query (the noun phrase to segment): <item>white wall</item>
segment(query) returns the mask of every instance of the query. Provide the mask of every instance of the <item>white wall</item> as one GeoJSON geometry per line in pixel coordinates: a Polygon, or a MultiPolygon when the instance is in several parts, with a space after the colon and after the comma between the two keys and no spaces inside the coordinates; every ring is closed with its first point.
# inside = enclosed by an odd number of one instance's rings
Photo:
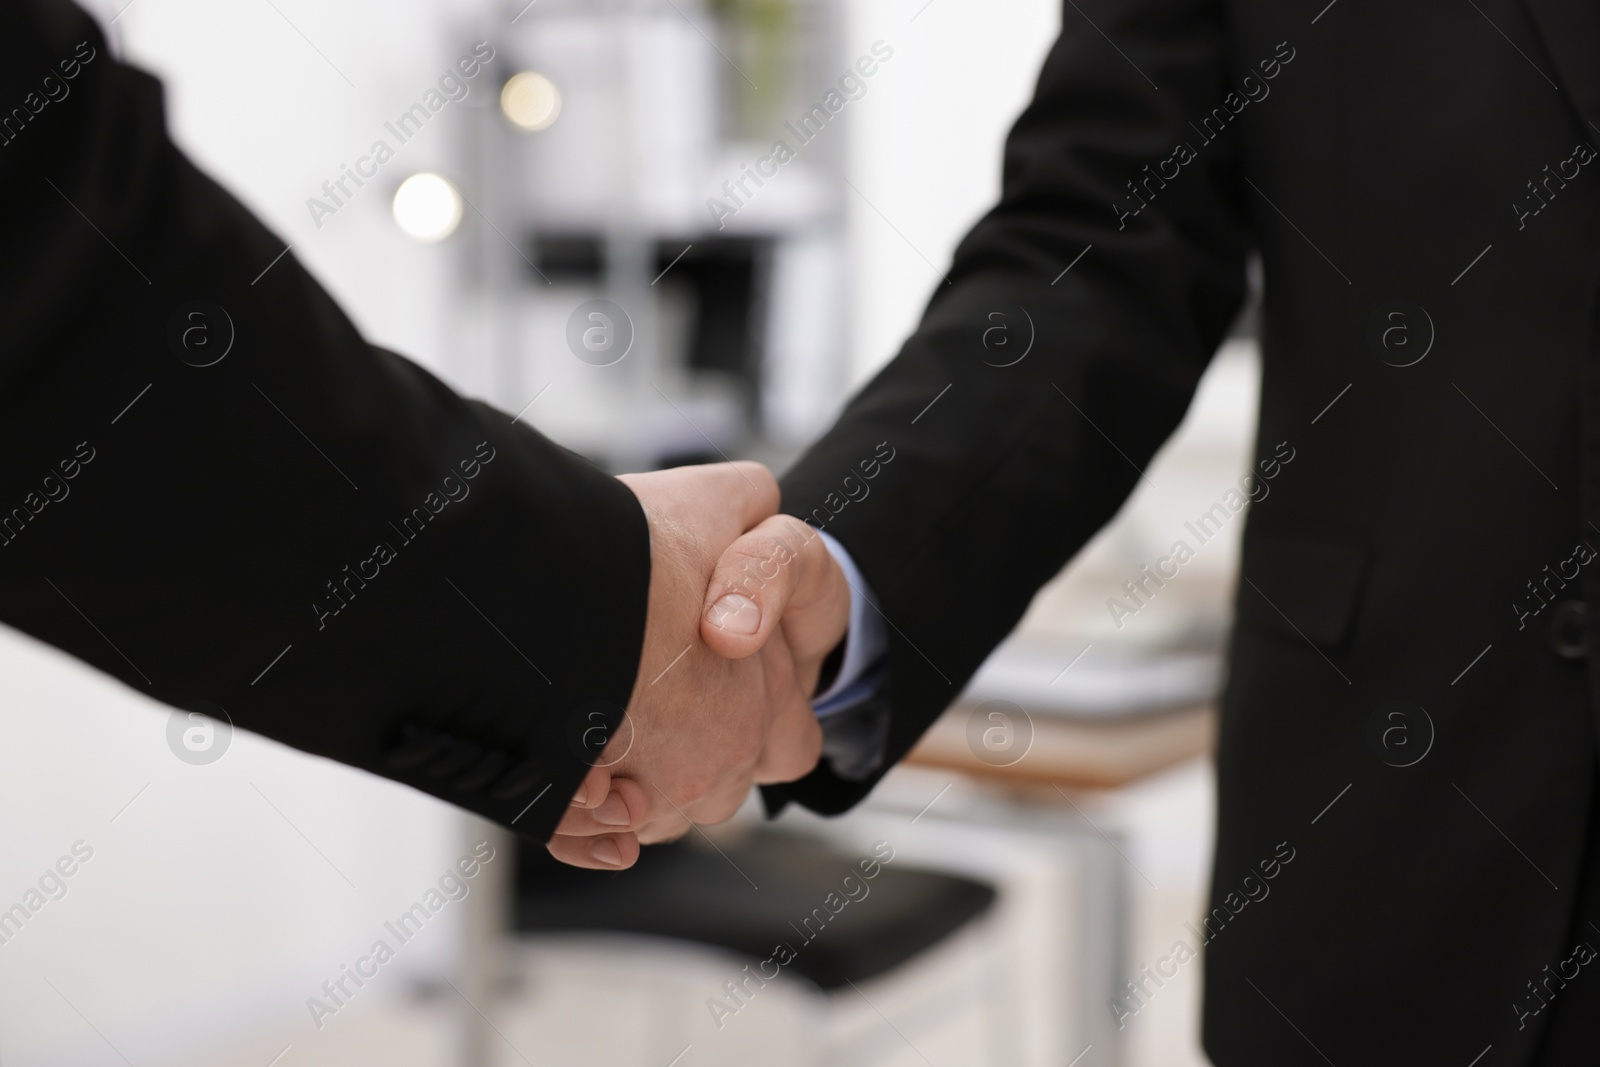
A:
{"type": "Polygon", "coordinates": [[[1059,28],[1061,0],[988,0],[984,3],[938,0],[857,0],[847,6],[846,48],[853,58],[881,38],[895,53],[850,112],[851,166],[850,222],[854,237],[855,298],[851,361],[857,383],[893,356],[916,323],[960,238],[998,196],[1002,145],[1008,129],[1031,95],[1040,65],[1059,28]]]}

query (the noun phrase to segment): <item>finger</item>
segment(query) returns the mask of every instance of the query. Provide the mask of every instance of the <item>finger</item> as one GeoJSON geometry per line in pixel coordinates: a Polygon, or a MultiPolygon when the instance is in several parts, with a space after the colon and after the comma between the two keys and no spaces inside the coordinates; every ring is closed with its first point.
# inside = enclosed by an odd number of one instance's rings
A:
{"type": "Polygon", "coordinates": [[[716,767],[715,778],[704,774],[670,783],[666,788],[654,783],[649,786],[652,803],[650,816],[636,832],[641,841],[648,844],[677,839],[694,826],[716,825],[732,818],[742,807],[752,786],[751,772],[759,755],[760,739],[748,759],[729,762],[716,767]]]}
{"type": "Polygon", "coordinates": [[[693,828],[693,824],[673,812],[667,817],[658,820],[653,820],[638,832],[637,838],[641,844],[652,845],[674,841],[684,836],[693,828]]]}
{"type": "Polygon", "coordinates": [[[803,590],[808,574],[814,574],[820,561],[814,553],[827,551],[811,529],[791,516],[771,516],[730,544],[719,559],[707,588],[701,626],[702,637],[714,651],[728,658],[743,658],[757,652],[771,637],[790,602],[803,590]]]}
{"type": "Polygon", "coordinates": [[[761,652],[761,658],[774,711],[763,746],[752,773],[753,781],[760,785],[793,781],[803,777],[815,767],[821,755],[822,731],[812,705],[795,674],[782,635],[761,652]]]}
{"type": "Polygon", "coordinates": [[[843,637],[849,617],[849,589],[840,570],[815,530],[793,516],[779,515],[767,519],[733,542],[720,557],[707,588],[701,624],[701,637],[712,650],[727,658],[745,658],[765,646],[778,626],[782,625],[798,658],[824,653],[843,637]]]}
{"type": "Polygon", "coordinates": [[[737,516],[739,532],[747,530],[777,512],[781,497],[776,478],[765,465],[752,461],[732,461],[727,463],[707,465],[703,470],[722,482],[716,502],[725,512],[737,516]]]}
{"type": "Polygon", "coordinates": [[[592,808],[602,803],[610,793],[610,771],[608,766],[597,765],[590,768],[570,802],[570,806],[580,808],[592,808]]]}
{"type": "Polygon", "coordinates": [[[619,870],[629,868],[638,860],[641,842],[632,833],[614,833],[596,837],[578,837],[556,834],[546,845],[552,856],[562,862],[576,867],[600,870],[619,870]]]}
{"type": "Polygon", "coordinates": [[[611,789],[602,802],[591,808],[569,807],[556,828],[556,833],[574,836],[594,836],[636,830],[650,817],[650,801],[643,788],[631,778],[611,778],[611,789]]]}
{"type": "Polygon", "coordinates": [[[699,800],[691,807],[685,809],[695,825],[708,826],[720,824],[734,817],[744,805],[753,786],[751,772],[747,769],[699,800]]]}
{"type": "Polygon", "coordinates": [[[633,832],[642,844],[653,844],[676,839],[689,829],[691,824],[680,806],[673,801],[658,784],[642,784],[642,789],[647,795],[649,803],[649,814],[633,832]]]}
{"type": "Polygon", "coordinates": [[[806,776],[816,767],[821,755],[823,737],[819,721],[810,704],[798,695],[775,720],[768,736],[768,742],[754,771],[753,779],[756,784],[763,785],[795,781],[806,776]]]}

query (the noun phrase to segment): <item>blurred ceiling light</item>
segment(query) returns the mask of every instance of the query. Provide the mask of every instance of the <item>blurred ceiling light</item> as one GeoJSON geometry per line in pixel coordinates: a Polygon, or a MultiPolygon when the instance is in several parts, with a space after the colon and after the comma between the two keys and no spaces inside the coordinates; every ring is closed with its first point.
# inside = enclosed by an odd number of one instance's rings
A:
{"type": "Polygon", "coordinates": [[[401,184],[394,195],[392,209],[396,223],[405,234],[419,241],[429,243],[440,241],[455,231],[463,216],[463,203],[460,195],[448,180],[436,174],[424,172],[412,175],[401,184]]]}
{"type": "Polygon", "coordinates": [[[507,119],[520,129],[531,132],[545,129],[555,122],[561,107],[561,98],[558,89],[548,77],[534,71],[523,71],[513,76],[505,83],[501,95],[501,108],[507,119]]]}

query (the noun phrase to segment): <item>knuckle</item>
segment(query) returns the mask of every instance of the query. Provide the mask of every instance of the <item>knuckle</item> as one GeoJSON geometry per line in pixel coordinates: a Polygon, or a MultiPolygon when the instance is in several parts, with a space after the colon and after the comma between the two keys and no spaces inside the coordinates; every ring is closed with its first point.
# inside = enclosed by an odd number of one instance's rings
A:
{"type": "Polygon", "coordinates": [[[798,548],[817,540],[816,530],[797,517],[786,514],[775,515],[771,521],[774,527],[781,531],[786,541],[798,548]]]}
{"type": "Polygon", "coordinates": [[[752,545],[749,560],[755,572],[760,578],[769,581],[777,577],[787,553],[787,547],[781,540],[765,533],[752,545]]]}
{"type": "Polygon", "coordinates": [[[759,535],[732,549],[725,558],[722,572],[718,575],[719,583],[728,590],[752,597],[763,590],[780,575],[785,555],[780,543],[759,535]]]}
{"type": "Polygon", "coordinates": [[[776,496],[779,492],[779,486],[775,475],[765,464],[757,461],[746,461],[749,465],[748,474],[757,487],[765,495],[776,496]]]}
{"type": "Polygon", "coordinates": [[[671,820],[653,822],[637,834],[638,841],[643,845],[667,843],[678,839],[688,832],[692,824],[674,815],[671,820]]]}
{"type": "Polygon", "coordinates": [[[820,759],[822,739],[819,731],[810,743],[797,746],[790,754],[790,763],[784,772],[789,776],[786,780],[792,781],[807,775],[815,768],[820,759]]]}
{"type": "Polygon", "coordinates": [[[733,491],[760,509],[770,511],[775,509],[780,496],[780,490],[776,477],[765,464],[750,460],[738,460],[731,464],[709,465],[707,469],[726,472],[726,480],[733,491]]]}
{"type": "Polygon", "coordinates": [[[711,774],[703,772],[697,772],[684,777],[675,790],[675,802],[679,808],[685,808],[700,802],[713,793],[715,784],[711,774]]]}
{"type": "Polygon", "coordinates": [[[703,825],[715,825],[725,822],[734,817],[743,805],[744,794],[719,800],[708,806],[702,817],[697,821],[703,825]]]}

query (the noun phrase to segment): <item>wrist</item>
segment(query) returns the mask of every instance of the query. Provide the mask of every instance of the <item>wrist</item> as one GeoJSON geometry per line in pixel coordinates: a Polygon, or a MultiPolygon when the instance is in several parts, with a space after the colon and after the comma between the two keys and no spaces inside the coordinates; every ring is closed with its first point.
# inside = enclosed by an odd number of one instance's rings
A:
{"type": "Polygon", "coordinates": [[[697,609],[700,597],[687,564],[687,548],[693,544],[692,534],[679,524],[652,511],[640,498],[646,515],[650,538],[650,565],[645,626],[638,667],[629,705],[630,712],[636,707],[645,690],[670,664],[673,656],[678,655],[691,642],[698,623],[697,609]],[[684,639],[673,644],[672,635],[683,635],[684,639]]]}

